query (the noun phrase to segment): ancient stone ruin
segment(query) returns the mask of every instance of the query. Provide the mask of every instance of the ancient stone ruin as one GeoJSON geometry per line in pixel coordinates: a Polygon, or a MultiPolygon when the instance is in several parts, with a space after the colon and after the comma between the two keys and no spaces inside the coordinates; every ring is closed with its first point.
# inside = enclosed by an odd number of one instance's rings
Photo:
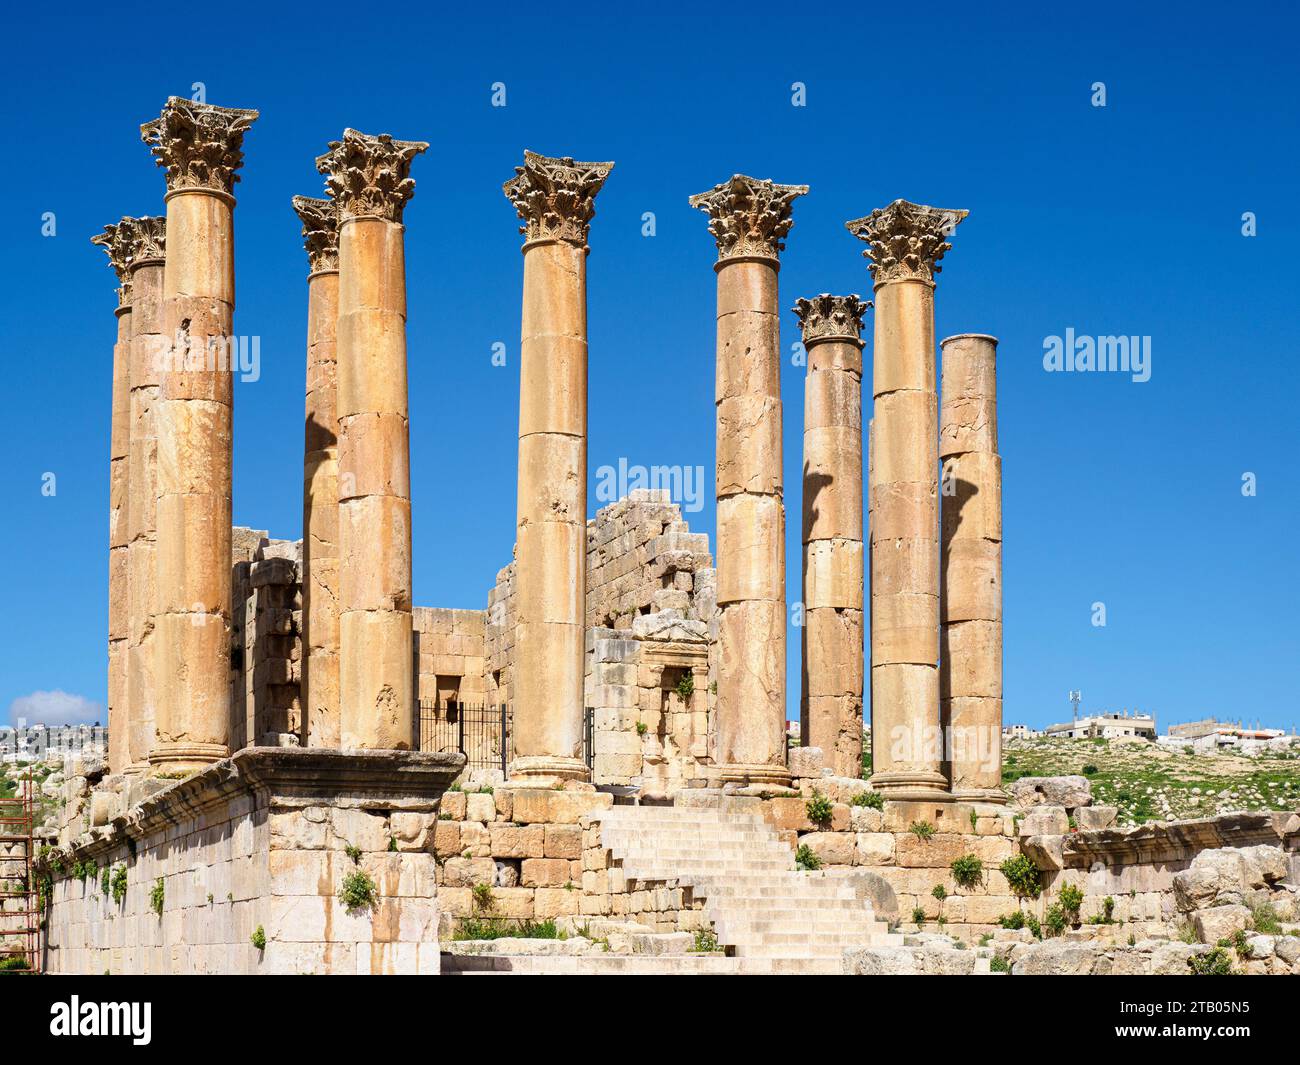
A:
{"type": "Polygon", "coordinates": [[[75,765],[63,785],[64,815],[39,866],[47,915],[40,962],[48,971],[133,973],[782,972],[1190,972],[1218,962],[1228,940],[1251,972],[1295,972],[1300,815],[1245,814],[1119,830],[1082,781],[1002,790],[1001,461],[997,439],[996,338],[970,333],[935,342],[934,309],[940,264],[965,213],[898,200],[846,224],[866,245],[873,296],[814,294],[793,301],[807,356],[803,427],[802,602],[786,589],[778,274],[803,187],[736,175],[687,201],[705,214],[716,249],[716,542],[693,530],[665,491],[639,490],[588,517],[586,275],[596,199],[615,165],[526,153],[503,188],[524,239],[515,557],[484,580],[483,610],[414,605],[411,554],[438,546],[412,531],[403,214],[426,143],[345,130],[316,161],[327,197],[293,197],[307,252],[303,530],[298,542],[231,525],[234,188],[256,112],[171,99],[141,133],[166,178],[165,216],[121,219],[98,237],[119,280],[112,386],[108,761],[75,765]],[[798,605],[802,648],[799,744],[786,735],[786,620],[798,605]],[[870,731],[871,775],[862,779],[865,732],[870,731]],[[861,424],[867,359],[871,415],[861,424]]]}

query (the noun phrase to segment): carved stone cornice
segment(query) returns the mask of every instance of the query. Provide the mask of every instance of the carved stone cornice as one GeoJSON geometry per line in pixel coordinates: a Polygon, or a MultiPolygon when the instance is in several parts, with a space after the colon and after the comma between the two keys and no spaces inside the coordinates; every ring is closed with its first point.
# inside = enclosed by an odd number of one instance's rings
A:
{"type": "Polygon", "coordinates": [[[118,223],[104,226],[104,232],[91,237],[91,243],[105,250],[119,283],[118,294],[119,307],[128,307],[132,301],[131,271],[136,266],[149,261],[162,260],[165,237],[165,219],[158,217],[137,218],[125,216],[118,223]]]}
{"type": "Polygon", "coordinates": [[[396,140],[389,134],[367,135],[348,127],[339,141],[329,142],[329,151],[316,159],[317,170],[326,177],[326,187],[331,198],[337,202],[340,223],[352,218],[376,217],[400,224],[405,205],[414,195],[415,181],[409,177],[411,161],[429,147],[428,143],[396,140]]]}
{"type": "Polygon", "coordinates": [[[868,215],[845,223],[847,229],[869,245],[863,256],[871,260],[870,269],[876,285],[903,280],[920,280],[932,284],[940,269],[938,263],[952,246],[946,239],[969,212],[965,210],[945,210],[900,199],[868,215]]]}
{"type": "Polygon", "coordinates": [[[717,244],[720,261],[731,258],[757,257],[777,260],[784,247],[784,239],[792,227],[792,202],[809,191],[807,185],[783,185],[742,175],[734,175],[729,181],[716,185],[712,190],[691,196],[688,201],[690,206],[706,212],[710,218],[709,229],[717,244]]]}
{"type": "Polygon", "coordinates": [[[523,165],[515,168],[516,176],[503,184],[503,191],[524,223],[519,229],[527,245],[539,241],[562,241],[586,249],[590,223],[595,214],[594,199],[614,167],[614,162],[580,162],[568,157],[547,157],[525,149],[523,165]]]}
{"type": "Polygon", "coordinates": [[[799,298],[792,309],[800,321],[805,347],[819,341],[832,340],[851,342],[861,347],[861,331],[865,312],[872,305],[870,301],[863,302],[857,294],[838,296],[823,293],[811,298],[799,298]]]}
{"type": "Polygon", "coordinates": [[[308,255],[310,273],[338,271],[338,203],[333,200],[295,196],[292,200],[293,207],[302,223],[304,245],[308,255]]]}
{"type": "Polygon", "coordinates": [[[242,142],[244,134],[260,114],[255,110],[219,107],[170,96],[159,118],[141,125],[142,140],[150,145],[158,166],[165,168],[167,185],[169,192],[192,189],[206,190],[231,195],[243,161],[242,142]]]}

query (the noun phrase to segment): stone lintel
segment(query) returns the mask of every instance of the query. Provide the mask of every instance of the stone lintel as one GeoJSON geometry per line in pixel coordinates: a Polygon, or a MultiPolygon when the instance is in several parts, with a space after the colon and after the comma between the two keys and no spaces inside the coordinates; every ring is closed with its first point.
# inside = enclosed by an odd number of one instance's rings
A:
{"type": "Polygon", "coordinates": [[[231,196],[243,160],[242,143],[244,134],[260,115],[256,110],[220,107],[173,96],[168,99],[159,118],[143,124],[141,128],[142,141],[149,144],[158,166],[165,168],[168,191],[199,190],[231,196]]]}
{"type": "Polygon", "coordinates": [[[547,157],[525,149],[523,165],[515,168],[516,176],[504,183],[503,192],[515,207],[518,216],[523,222],[518,231],[525,237],[525,246],[539,242],[561,241],[586,249],[591,219],[595,216],[594,199],[615,166],[614,162],[579,162],[570,157],[547,157]]]}
{"type": "Polygon", "coordinates": [[[939,262],[952,246],[946,239],[970,212],[958,209],[941,209],[900,199],[863,217],[845,222],[846,229],[869,245],[863,254],[871,261],[870,270],[877,286],[893,281],[916,280],[931,283],[940,271],[939,262]]]}
{"type": "Polygon", "coordinates": [[[338,271],[338,234],[339,212],[337,201],[299,196],[293,196],[292,205],[302,224],[302,233],[311,273],[338,271]]]}
{"type": "Polygon", "coordinates": [[[390,134],[368,135],[347,127],[338,141],[329,142],[329,151],[315,159],[317,170],[325,176],[327,192],[338,204],[339,224],[355,218],[374,217],[397,223],[401,222],[405,205],[414,195],[415,183],[410,174],[411,161],[430,146],[425,142],[395,140],[390,134]]]}
{"type": "Polygon", "coordinates": [[[852,343],[862,348],[861,333],[865,311],[872,306],[870,301],[863,302],[857,294],[837,296],[824,293],[813,297],[798,299],[792,309],[801,323],[805,348],[817,342],[833,340],[852,343]]]}
{"type": "Polygon", "coordinates": [[[1294,848],[1300,844],[1300,819],[1293,814],[1239,812],[1191,820],[1171,822],[1150,822],[1129,828],[1111,828],[1079,831],[1065,836],[1063,842],[1064,865],[1068,868],[1091,868],[1096,862],[1108,866],[1189,861],[1203,850],[1224,847],[1244,847],[1262,844],[1294,848]]]}
{"type": "Polygon", "coordinates": [[[688,201],[691,207],[704,211],[709,217],[709,231],[715,237],[720,261],[736,258],[759,258],[777,260],[784,247],[784,240],[792,227],[792,206],[794,199],[809,192],[807,185],[783,185],[742,175],[736,175],[706,192],[691,196],[688,201]]]}
{"type": "Polygon", "coordinates": [[[110,852],[127,841],[140,840],[169,826],[185,822],[242,794],[253,796],[256,806],[286,808],[321,805],[395,811],[431,809],[464,767],[464,756],[458,753],[277,747],[249,747],[148,795],[104,827],[96,828],[78,838],[66,853],[82,859],[110,852]]]}

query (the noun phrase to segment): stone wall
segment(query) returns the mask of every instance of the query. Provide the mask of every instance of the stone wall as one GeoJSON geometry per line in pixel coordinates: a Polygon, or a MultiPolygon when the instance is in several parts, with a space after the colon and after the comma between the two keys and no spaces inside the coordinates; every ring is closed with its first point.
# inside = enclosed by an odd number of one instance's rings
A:
{"type": "Polygon", "coordinates": [[[106,826],[91,828],[48,856],[45,866],[55,878],[48,917],[45,969],[63,973],[437,973],[437,878],[433,850],[437,798],[460,768],[460,756],[383,751],[348,752],[266,747],[245,750],[142,800],[106,826]],[[374,886],[373,903],[350,911],[339,895],[347,876],[364,873],[374,886]]]}

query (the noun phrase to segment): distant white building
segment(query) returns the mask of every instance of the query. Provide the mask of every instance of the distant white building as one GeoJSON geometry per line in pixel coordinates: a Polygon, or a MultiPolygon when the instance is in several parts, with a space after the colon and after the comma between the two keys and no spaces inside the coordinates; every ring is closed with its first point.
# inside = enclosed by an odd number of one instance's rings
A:
{"type": "Polygon", "coordinates": [[[1117,712],[1103,713],[1081,717],[1076,721],[1052,725],[1047,728],[1045,734],[1049,737],[1080,739],[1103,738],[1140,738],[1154,741],[1157,737],[1155,715],[1143,715],[1135,712],[1131,714],[1125,710],[1117,712]]]}
{"type": "Polygon", "coordinates": [[[1041,737],[1044,733],[1040,730],[1032,729],[1023,724],[1015,724],[1003,727],[1003,739],[1024,739],[1041,737]]]}

